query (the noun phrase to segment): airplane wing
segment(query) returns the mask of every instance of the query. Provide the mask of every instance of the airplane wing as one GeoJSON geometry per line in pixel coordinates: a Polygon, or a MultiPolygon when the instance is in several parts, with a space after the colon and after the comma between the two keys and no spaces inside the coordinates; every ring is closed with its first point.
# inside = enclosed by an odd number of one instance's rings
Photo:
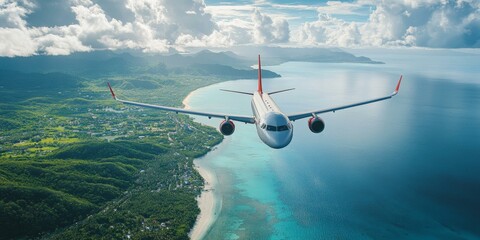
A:
{"type": "Polygon", "coordinates": [[[313,115],[329,112],[334,112],[336,111],[354,107],[372,103],[381,101],[389,99],[396,95],[398,93],[402,79],[403,76],[400,76],[400,78],[394,91],[390,95],[383,97],[369,100],[351,104],[325,109],[311,111],[289,115],[288,118],[292,121],[294,121],[300,119],[315,116],[313,115]]]}
{"type": "Polygon", "coordinates": [[[113,98],[118,101],[128,105],[132,105],[137,106],[157,109],[174,112],[178,114],[179,113],[190,114],[194,115],[205,116],[209,118],[218,118],[232,120],[240,122],[255,124],[255,118],[252,116],[232,115],[228,114],[216,113],[203,112],[184,109],[164,106],[136,102],[118,99],[112,89],[109,83],[107,83],[113,98]]]}

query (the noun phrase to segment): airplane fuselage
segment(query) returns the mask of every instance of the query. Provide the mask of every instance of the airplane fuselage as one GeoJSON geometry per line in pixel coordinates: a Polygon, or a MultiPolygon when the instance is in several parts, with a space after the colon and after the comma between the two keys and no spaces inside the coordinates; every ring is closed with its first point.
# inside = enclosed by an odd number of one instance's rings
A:
{"type": "Polygon", "coordinates": [[[255,119],[255,124],[259,138],[267,145],[273,148],[278,149],[285,147],[291,142],[293,135],[293,125],[286,115],[282,113],[280,109],[271,97],[267,93],[255,92],[252,99],[251,104],[252,109],[255,119]]]}

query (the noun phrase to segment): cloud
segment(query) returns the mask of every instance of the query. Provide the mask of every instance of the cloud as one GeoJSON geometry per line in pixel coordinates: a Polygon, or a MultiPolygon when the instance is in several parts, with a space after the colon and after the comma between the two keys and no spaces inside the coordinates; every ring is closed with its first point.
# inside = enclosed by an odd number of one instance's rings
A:
{"type": "Polygon", "coordinates": [[[234,19],[229,21],[222,21],[217,24],[219,30],[215,30],[211,35],[206,35],[200,38],[196,38],[188,34],[184,34],[178,37],[176,43],[176,47],[227,47],[244,44],[249,44],[253,42],[252,29],[254,25],[250,22],[238,19],[234,19]]]}
{"type": "Polygon", "coordinates": [[[287,20],[280,15],[273,16],[262,13],[256,6],[267,4],[265,1],[258,1],[254,4],[242,5],[231,4],[227,5],[208,6],[205,10],[212,14],[213,18],[216,22],[218,27],[216,34],[218,36],[222,36],[223,41],[218,41],[219,46],[231,46],[233,45],[259,43],[260,44],[276,42],[284,42],[288,41],[289,35],[289,26],[287,20]]]}
{"type": "Polygon", "coordinates": [[[284,19],[276,18],[272,20],[270,16],[263,14],[256,8],[252,16],[252,20],[254,24],[253,37],[254,43],[262,44],[271,43],[281,43],[288,42],[290,33],[289,26],[288,22],[284,19]]]}
{"type": "Polygon", "coordinates": [[[369,9],[369,6],[373,5],[373,1],[361,0],[361,1],[351,2],[331,1],[325,2],[327,3],[323,6],[319,6],[316,10],[320,13],[334,15],[334,14],[351,15],[364,15],[365,13],[365,9],[369,9]]]}
{"type": "MultiPolygon", "coordinates": [[[[74,17],[73,24],[40,26],[37,24],[29,24],[27,20],[36,19],[28,17],[37,9],[45,9],[45,7],[54,6],[58,9],[65,9],[65,1],[36,2],[25,0],[18,1],[8,0],[0,0],[0,30],[1,34],[0,51],[0,56],[26,56],[36,54],[68,54],[78,51],[88,51],[96,49],[119,49],[123,48],[140,49],[146,52],[166,52],[176,48],[177,39],[182,36],[190,36],[194,39],[218,39],[217,25],[213,22],[210,14],[205,11],[205,3],[200,0],[126,0],[120,1],[100,0],[96,3],[90,0],[68,0],[69,8],[74,17]]],[[[36,15],[37,20],[46,14],[36,15]]],[[[57,20],[44,20],[51,23],[57,20]]]]}
{"type": "Polygon", "coordinates": [[[441,48],[480,47],[480,2],[473,0],[446,0],[440,1],[426,0],[380,1],[374,1],[375,7],[367,22],[349,22],[332,17],[328,14],[323,13],[324,8],[319,8],[318,21],[304,23],[301,28],[297,42],[316,45],[327,45],[348,47],[355,46],[415,46],[441,48]]]}
{"type": "Polygon", "coordinates": [[[0,28],[20,28],[22,29],[26,27],[27,23],[24,18],[27,14],[31,13],[35,6],[32,2],[28,1],[0,0],[0,28]]]}
{"type": "Polygon", "coordinates": [[[12,29],[0,28],[0,55],[3,56],[13,57],[14,56],[29,56],[35,53],[37,46],[30,37],[28,33],[19,29],[13,28],[12,29]]]}
{"type": "Polygon", "coordinates": [[[35,41],[38,47],[37,51],[42,52],[49,55],[67,55],[78,51],[82,52],[91,50],[91,48],[83,45],[83,43],[77,38],[73,36],[65,36],[55,35],[50,33],[48,34],[39,36],[35,41]]]}
{"type": "Polygon", "coordinates": [[[162,0],[158,1],[154,0],[128,0],[125,6],[134,13],[137,24],[142,24],[152,29],[156,30],[155,35],[173,42],[180,34],[188,34],[194,36],[201,36],[211,34],[215,28],[215,24],[211,19],[211,15],[205,11],[205,5],[203,1],[187,0],[162,0]]]}
{"type": "Polygon", "coordinates": [[[346,2],[330,1],[320,5],[278,4],[263,0],[241,5],[235,2],[206,6],[203,0],[4,0],[0,0],[0,56],[26,56],[38,54],[64,55],[79,51],[91,51],[99,49],[137,49],[146,52],[159,52],[184,51],[189,47],[225,47],[244,44],[278,44],[354,47],[359,46],[414,46],[447,48],[452,47],[480,47],[480,2],[476,0],[358,0],[346,2]],[[310,17],[316,12],[317,16],[316,20],[310,17]]]}
{"type": "Polygon", "coordinates": [[[327,14],[319,13],[317,21],[313,22],[308,22],[304,24],[297,35],[298,37],[295,41],[305,43],[311,45],[317,45],[338,46],[345,47],[358,45],[361,37],[357,23],[349,23],[339,19],[334,18],[327,14]]]}

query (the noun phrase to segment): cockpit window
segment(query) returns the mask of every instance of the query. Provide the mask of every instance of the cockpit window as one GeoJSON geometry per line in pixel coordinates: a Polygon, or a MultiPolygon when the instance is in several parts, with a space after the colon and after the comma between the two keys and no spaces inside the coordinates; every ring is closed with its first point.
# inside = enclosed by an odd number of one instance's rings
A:
{"type": "Polygon", "coordinates": [[[265,129],[266,128],[266,124],[264,123],[262,123],[261,126],[262,129],[265,129]]]}
{"type": "MultiPolygon", "coordinates": [[[[288,125],[277,126],[267,125],[266,126],[266,130],[269,131],[288,131],[286,130],[290,129],[288,125]]],[[[263,125],[261,126],[264,130],[265,129],[263,125]]]]}
{"type": "Polygon", "coordinates": [[[267,125],[267,131],[276,131],[277,130],[275,126],[267,125]]]}

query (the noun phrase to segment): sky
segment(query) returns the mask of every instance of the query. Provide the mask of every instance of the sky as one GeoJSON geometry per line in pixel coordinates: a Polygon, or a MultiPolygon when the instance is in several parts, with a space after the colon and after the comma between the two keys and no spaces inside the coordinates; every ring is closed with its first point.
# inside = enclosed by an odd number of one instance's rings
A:
{"type": "Polygon", "coordinates": [[[0,56],[63,55],[79,52],[110,49],[115,50],[132,49],[150,53],[188,52],[192,48],[225,48],[241,45],[362,48],[373,47],[480,48],[480,0],[360,0],[340,1],[308,0],[106,0],[0,0],[0,56]]]}

